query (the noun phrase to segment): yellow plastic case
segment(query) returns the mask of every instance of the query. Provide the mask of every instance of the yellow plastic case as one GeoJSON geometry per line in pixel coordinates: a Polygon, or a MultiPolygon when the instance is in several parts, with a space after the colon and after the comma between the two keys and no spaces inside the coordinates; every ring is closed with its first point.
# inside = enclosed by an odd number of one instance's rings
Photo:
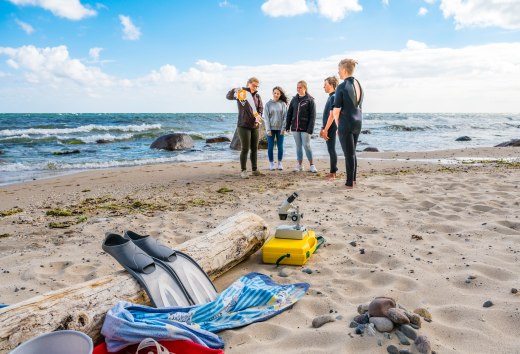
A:
{"type": "Polygon", "coordinates": [[[266,242],[263,248],[262,253],[263,262],[266,263],[275,264],[281,257],[286,256],[277,264],[292,265],[302,265],[306,263],[310,257],[315,251],[318,245],[318,243],[314,231],[309,230],[306,236],[301,240],[273,238],[266,242]]]}

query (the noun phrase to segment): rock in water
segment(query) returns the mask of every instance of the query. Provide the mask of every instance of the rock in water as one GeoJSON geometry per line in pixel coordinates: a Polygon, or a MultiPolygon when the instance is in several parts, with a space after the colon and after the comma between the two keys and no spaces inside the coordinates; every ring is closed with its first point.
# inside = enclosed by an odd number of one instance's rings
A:
{"type": "MultiPolygon", "coordinates": [[[[266,132],[265,125],[263,122],[258,129],[259,129],[259,141],[258,148],[261,149],[267,149],[267,137],[266,132]]],[[[230,144],[230,148],[234,150],[241,150],[241,145],[240,138],[239,138],[237,130],[235,130],[235,132],[230,144]]]]}
{"type": "Polygon", "coordinates": [[[321,315],[323,316],[319,316],[313,319],[312,323],[312,327],[314,328],[318,328],[322,326],[327,323],[336,321],[335,320],[335,318],[333,316],[329,315],[321,315]]]}
{"type": "Polygon", "coordinates": [[[427,337],[420,334],[414,342],[418,352],[422,354],[429,354],[432,352],[431,349],[431,345],[427,337]]]}
{"type": "Polygon", "coordinates": [[[209,144],[214,143],[229,142],[231,141],[228,137],[224,136],[217,136],[219,137],[210,138],[206,139],[206,143],[209,144]]]}
{"type": "Polygon", "coordinates": [[[432,320],[432,317],[428,310],[424,308],[418,308],[413,311],[413,312],[424,318],[425,320],[430,321],[432,320]]]}
{"type": "Polygon", "coordinates": [[[471,141],[472,139],[468,136],[462,136],[458,138],[454,141],[471,141]]]}
{"type": "Polygon", "coordinates": [[[167,150],[171,151],[189,149],[193,148],[194,144],[192,138],[188,134],[180,133],[175,133],[171,134],[165,135],[156,139],[150,146],[150,148],[157,149],[167,150]]]}
{"type": "Polygon", "coordinates": [[[369,304],[368,308],[368,312],[370,316],[377,317],[386,317],[387,312],[390,308],[394,308],[396,307],[396,303],[394,299],[387,297],[377,297],[369,304]]]}
{"type": "Polygon", "coordinates": [[[376,147],[368,147],[363,150],[365,152],[380,152],[380,150],[376,147]]]}
{"type": "Polygon", "coordinates": [[[410,321],[403,310],[396,308],[390,308],[387,312],[386,318],[387,316],[393,323],[398,324],[408,324],[411,322],[410,321]]]}
{"type": "Polygon", "coordinates": [[[392,331],[394,326],[393,322],[389,319],[385,317],[370,317],[369,322],[372,323],[379,332],[390,332],[392,331]]]}
{"type": "Polygon", "coordinates": [[[405,324],[400,326],[400,331],[405,334],[408,338],[412,340],[416,340],[417,339],[417,335],[416,331],[410,326],[405,324]]]}
{"type": "Polygon", "coordinates": [[[507,142],[501,143],[495,146],[496,147],[520,147],[520,139],[513,139],[507,142]]]}

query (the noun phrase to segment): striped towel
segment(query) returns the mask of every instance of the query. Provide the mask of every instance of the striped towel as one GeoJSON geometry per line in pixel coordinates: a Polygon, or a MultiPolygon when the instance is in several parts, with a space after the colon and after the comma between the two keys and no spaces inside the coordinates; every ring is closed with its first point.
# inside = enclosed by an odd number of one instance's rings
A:
{"type": "Polygon", "coordinates": [[[118,351],[129,345],[137,343],[146,338],[153,338],[157,340],[189,340],[213,348],[224,348],[223,339],[214,333],[227,329],[241,327],[255,322],[267,320],[290,307],[304,295],[309,287],[309,283],[301,283],[286,285],[280,285],[273,282],[270,277],[259,273],[250,273],[242,277],[217,296],[215,300],[209,303],[186,307],[153,308],[148,306],[136,305],[122,301],[115,305],[107,314],[101,332],[105,337],[108,351],[118,351]]]}

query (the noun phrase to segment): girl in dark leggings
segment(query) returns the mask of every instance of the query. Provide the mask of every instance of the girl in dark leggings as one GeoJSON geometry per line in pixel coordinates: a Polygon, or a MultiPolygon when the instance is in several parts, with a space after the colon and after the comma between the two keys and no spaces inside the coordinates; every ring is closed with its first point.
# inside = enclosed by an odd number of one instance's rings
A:
{"type": "Polygon", "coordinates": [[[362,123],[362,105],[364,93],[358,80],[353,77],[353,73],[357,64],[356,60],[350,59],[343,59],[338,66],[338,71],[340,78],[344,80],[337,88],[335,98],[333,114],[335,120],[338,126],[338,136],[345,156],[346,170],[346,188],[352,189],[356,180],[357,164],[357,159],[355,154],[358,138],[361,131],[362,123]]]}

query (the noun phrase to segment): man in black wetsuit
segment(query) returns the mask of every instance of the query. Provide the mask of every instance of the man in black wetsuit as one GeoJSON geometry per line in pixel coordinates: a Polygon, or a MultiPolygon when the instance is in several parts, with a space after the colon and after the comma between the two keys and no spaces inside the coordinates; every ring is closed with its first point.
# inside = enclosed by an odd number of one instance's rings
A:
{"type": "Polygon", "coordinates": [[[353,73],[358,62],[352,59],[342,59],[338,66],[338,73],[343,82],[338,85],[335,96],[333,115],[338,127],[338,136],[345,157],[346,169],[346,188],[352,189],[356,181],[357,164],[356,153],[356,147],[358,139],[362,126],[362,105],[364,93],[358,80],[353,77],[353,73]]]}

